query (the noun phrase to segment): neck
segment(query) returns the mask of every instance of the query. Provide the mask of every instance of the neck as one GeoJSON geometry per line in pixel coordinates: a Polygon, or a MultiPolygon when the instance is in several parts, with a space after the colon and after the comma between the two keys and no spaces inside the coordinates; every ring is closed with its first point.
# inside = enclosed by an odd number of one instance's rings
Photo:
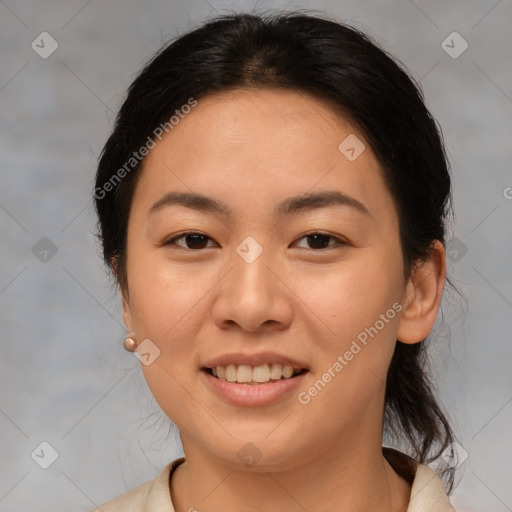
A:
{"type": "Polygon", "coordinates": [[[381,445],[368,447],[368,437],[360,436],[359,442],[340,443],[335,447],[330,440],[322,450],[315,450],[315,454],[284,470],[255,471],[251,469],[238,469],[190,447],[183,441],[187,460],[176,469],[171,480],[171,495],[176,512],[200,511],[205,512],[222,510],[226,512],[244,512],[268,509],[270,503],[273,509],[288,512],[303,510],[319,512],[337,510],[393,512],[401,512],[407,510],[410,494],[411,485],[397,475],[383,456],[381,445]]]}

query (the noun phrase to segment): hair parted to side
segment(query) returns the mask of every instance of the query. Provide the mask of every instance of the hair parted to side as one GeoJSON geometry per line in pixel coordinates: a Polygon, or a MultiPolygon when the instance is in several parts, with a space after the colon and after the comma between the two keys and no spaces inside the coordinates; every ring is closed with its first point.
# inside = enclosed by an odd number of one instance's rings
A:
{"type": "MultiPolygon", "coordinates": [[[[163,47],[135,79],[117,116],[114,129],[101,154],[96,178],[95,203],[99,219],[99,233],[105,262],[112,271],[123,293],[129,292],[126,270],[126,243],[128,218],[133,194],[141,168],[140,162],[127,169],[126,164],[156,130],[192,98],[196,101],[212,93],[243,88],[281,88],[306,93],[328,102],[356,124],[371,146],[383,169],[383,176],[397,208],[405,276],[409,277],[415,264],[428,258],[433,240],[445,242],[446,222],[451,212],[451,180],[441,130],[426,107],[420,87],[398,63],[365,34],[349,25],[299,12],[261,14],[233,14],[217,17],[163,47]],[[124,165],[127,170],[113,188],[106,186],[124,165]]],[[[437,402],[426,364],[426,340],[415,344],[397,343],[387,376],[384,422],[384,432],[407,447],[409,454],[420,463],[439,462],[438,470],[447,482],[449,493],[453,487],[454,468],[444,463],[440,454],[455,440],[450,424],[437,402]]]]}

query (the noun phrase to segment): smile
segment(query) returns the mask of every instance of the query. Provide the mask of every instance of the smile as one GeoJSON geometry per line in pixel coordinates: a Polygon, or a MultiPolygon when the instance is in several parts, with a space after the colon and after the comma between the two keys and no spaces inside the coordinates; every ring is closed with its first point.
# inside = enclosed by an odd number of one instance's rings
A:
{"type": "Polygon", "coordinates": [[[232,364],[225,366],[220,365],[210,368],[205,368],[206,372],[220,380],[228,382],[250,385],[260,385],[285,379],[290,379],[308,370],[295,368],[291,366],[283,365],[277,363],[269,364],[264,364],[254,366],[243,364],[238,365],[232,364]]]}

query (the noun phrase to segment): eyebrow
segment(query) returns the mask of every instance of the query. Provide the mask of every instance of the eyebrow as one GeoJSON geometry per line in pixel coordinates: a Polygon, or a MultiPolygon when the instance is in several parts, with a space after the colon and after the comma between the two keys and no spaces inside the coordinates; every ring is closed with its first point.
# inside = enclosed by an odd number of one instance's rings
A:
{"type": "MultiPolygon", "coordinates": [[[[307,193],[297,196],[288,198],[282,201],[275,206],[274,211],[274,216],[282,216],[296,214],[305,211],[333,206],[347,206],[352,208],[365,215],[371,216],[367,208],[358,200],[344,193],[337,191],[322,191],[314,193],[307,193]]],[[[174,205],[179,205],[202,212],[211,213],[217,213],[229,217],[231,213],[229,206],[225,203],[214,198],[200,194],[184,192],[175,192],[171,191],[154,203],[148,211],[148,215],[160,210],[164,207],[174,205]]]]}

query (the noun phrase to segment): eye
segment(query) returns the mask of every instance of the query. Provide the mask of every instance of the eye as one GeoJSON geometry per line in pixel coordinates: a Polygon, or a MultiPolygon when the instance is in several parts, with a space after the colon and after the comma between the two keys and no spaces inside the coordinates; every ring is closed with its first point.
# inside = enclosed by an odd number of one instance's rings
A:
{"type": "Polygon", "coordinates": [[[182,234],[168,240],[163,243],[164,246],[177,245],[185,249],[203,249],[208,240],[211,240],[210,237],[198,232],[187,232],[182,234]],[[177,244],[176,241],[181,239],[185,239],[185,246],[181,244],[177,244]]]}
{"type": "MultiPolygon", "coordinates": [[[[198,250],[208,248],[207,243],[211,238],[201,233],[191,231],[183,233],[164,242],[163,245],[168,246],[176,245],[185,249],[198,250]],[[176,242],[184,238],[185,245],[176,242]]],[[[311,245],[309,248],[322,250],[331,248],[337,246],[343,246],[348,244],[339,238],[325,233],[315,232],[303,236],[300,240],[306,239],[307,243],[311,245]],[[333,240],[335,243],[329,243],[329,240],[333,240]]]]}
{"type": "Polygon", "coordinates": [[[299,240],[306,239],[307,243],[311,244],[313,249],[328,249],[335,246],[343,246],[348,244],[339,238],[325,233],[315,232],[304,236],[299,240]],[[329,244],[329,239],[335,240],[335,244],[329,244]]]}

